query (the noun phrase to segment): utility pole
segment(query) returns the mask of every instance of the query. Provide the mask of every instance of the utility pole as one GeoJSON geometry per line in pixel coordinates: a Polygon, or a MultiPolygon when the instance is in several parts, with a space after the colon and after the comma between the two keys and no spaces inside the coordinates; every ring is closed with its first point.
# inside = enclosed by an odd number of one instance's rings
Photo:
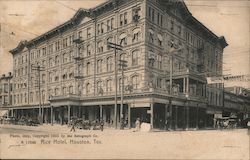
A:
{"type": "Polygon", "coordinates": [[[169,87],[170,85],[169,92],[169,96],[170,94],[169,101],[169,109],[170,123],[169,128],[172,129],[173,116],[172,114],[173,110],[172,105],[172,98],[173,94],[172,94],[173,78],[173,56],[174,52],[181,50],[181,48],[177,47],[177,49],[173,46],[175,45],[174,42],[171,42],[171,48],[169,52],[169,56],[170,56],[169,60],[170,68],[170,74],[169,78],[170,76],[169,84],[170,82],[169,87]]]}
{"type": "Polygon", "coordinates": [[[41,84],[40,73],[41,71],[45,71],[44,67],[43,67],[39,65],[35,66],[31,65],[32,70],[36,70],[38,74],[38,87],[37,85],[39,92],[38,90],[39,94],[39,117],[38,118],[41,125],[43,122],[43,116],[41,110],[41,84]]]}
{"type": "Polygon", "coordinates": [[[114,108],[115,116],[115,122],[114,120],[115,124],[115,128],[117,129],[117,76],[118,72],[117,67],[117,50],[121,50],[120,51],[122,50],[122,46],[114,43],[108,42],[108,46],[109,48],[113,48],[115,53],[115,110],[114,108]]]}
{"type": "Polygon", "coordinates": [[[119,65],[122,72],[122,79],[121,94],[121,99],[120,114],[120,120],[121,126],[120,124],[120,129],[124,129],[124,124],[123,126],[124,122],[123,107],[124,91],[124,68],[127,67],[127,61],[123,60],[120,59],[119,61],[119,65]]]}

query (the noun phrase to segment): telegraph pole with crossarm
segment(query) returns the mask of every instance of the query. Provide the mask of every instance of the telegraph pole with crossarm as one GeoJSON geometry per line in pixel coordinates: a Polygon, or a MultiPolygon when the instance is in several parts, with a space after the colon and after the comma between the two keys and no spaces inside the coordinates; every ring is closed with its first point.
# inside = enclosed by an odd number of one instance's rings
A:
{"type": "Polygon", "coordinates": [[[38,83],[39,97],[39,117],[38,118],[41,125],[43,122],[43,115],[41,111],[41,85],[40,81],[41,83],[40,74],[41,71],[45,71],[44,67],[45,69],[45,67],[38,65],[35,66],[31,65],[32,70],[34,70],[38,72],[38,83]]]}
{"type": "Polygon", "coordinates": [[[114,108],[115,112],[114,110],[115,114],[114,116],[115,118],[115,122],[114,120],[115,124],[115,128],[117,129],[117,76],[118,72],[117,67],[117,50],[121,50],[120,51],[122,50],[122,46],[114,43],[108,42],[108,46],[109,48],[113,48],[115,53],[115,110],[114,108]]]}

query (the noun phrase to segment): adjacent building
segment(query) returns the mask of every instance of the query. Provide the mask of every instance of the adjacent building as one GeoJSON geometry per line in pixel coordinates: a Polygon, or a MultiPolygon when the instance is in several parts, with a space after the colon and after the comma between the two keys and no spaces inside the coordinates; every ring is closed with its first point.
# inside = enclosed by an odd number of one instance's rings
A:
{"type": "Polygon", "coordinates": [[[222,76],[223,49],[228,45],[223,37],[218,37],[195,18],[191,14],[183,1],[159,0],[110,0],[90,9],[79,9],[71,19],[63,24],[29,41],[21,41],[17,47],[10,51],[13,56],[12,104],[7,107],[18,118],[25,116],[40,117],[43,122],[64,124],[68,122],[72,116],[90,120],[103,119],[106,125],[115,127],[119,126],[122,119],[127,121],[129,127],[134,125],[136,118],[140,118],[142,122],[150,123],[152,128],[163,128],[167,119],[173,128],[192,128],[213,126],[213,118],[224,110],[223,85],[219,84],[207,85],[206,76],[222,76]],[[120,45],[122,50],[108,47],[109,42],[120,45]],[[127,63],[122,65],[119,63],[127,63]]]}
{"type": "Polygon", "coordinates": [[[3,74],[0,78],[0,117],[5,116],[8,114],[8,109],[2,109],[2,108],[11,106],[12,104],[12,77],[13,77],[11,72],[9,72],[8,75],[3,74]]]}

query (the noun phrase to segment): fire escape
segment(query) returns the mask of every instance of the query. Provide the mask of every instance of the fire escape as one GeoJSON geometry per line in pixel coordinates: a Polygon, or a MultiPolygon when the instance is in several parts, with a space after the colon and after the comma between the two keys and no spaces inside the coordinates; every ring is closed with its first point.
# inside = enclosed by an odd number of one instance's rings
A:
{"type": "Polygon", "coordinates": [[[82,53],[83,48],[83,44],[82,44],[83,42],[82,37],[79,36],[78,38],[73,40],[73,42],[75,45],[75,52],[74,57],[75,63],[74,61],[75,67],[75,72],[74,76],[75,80],[75,95],[79,96],[79,97],[81,96],[81,92],[82,80],[84,78],[83,75],[83,51],[82,53]]]}

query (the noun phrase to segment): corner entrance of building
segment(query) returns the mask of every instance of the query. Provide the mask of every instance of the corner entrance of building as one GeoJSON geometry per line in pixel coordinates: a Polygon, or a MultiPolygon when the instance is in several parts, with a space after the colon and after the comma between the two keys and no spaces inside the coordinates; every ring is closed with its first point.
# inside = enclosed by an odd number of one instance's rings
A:
{"type": "Polygon", "coordinates": [[[150,107],[141,107],[139,108],[131,108],[131,127],[135,127],[135,122],[137,118],[141,118],[140,119],[141,122],[150,123],[150,114],[147,113],[148,110],[150,110],[150,107]]]}

